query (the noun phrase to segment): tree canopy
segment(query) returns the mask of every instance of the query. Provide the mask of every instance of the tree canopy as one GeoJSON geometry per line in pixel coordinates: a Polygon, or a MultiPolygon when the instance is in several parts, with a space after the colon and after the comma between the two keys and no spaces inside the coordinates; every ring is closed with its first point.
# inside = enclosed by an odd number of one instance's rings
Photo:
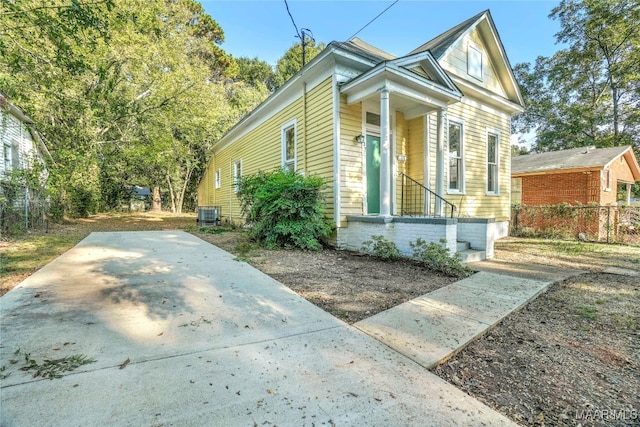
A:
{"type": "MultiPolygon", "coordinates": [[[[48,164],[50,196],[60,215],[81,216],[104,210],[116,209],[127,201],[133,184],[154,188],[156,208],[162,203],[176,212],[195,205],[196,186],[206,164],[211,146],[223,133],[299,70],[302,65],[300,44],[292,46],[278,62],[276,69],[258,58],[234,58],[223,50],[224,31],[196,0],[53,0],[22,0],[18,2],[2,1],[0,12],[0,89],[12,103],[23,109],[33,120],[52,156],[48,164]]],[[[307,60],[312,58],[324,47],[308,40],[307,60]]]]}
{"type": "Polygon", "coordinates": [[[514,69],[526,101],[526,111],[513,121],[514,132],[526,132],[533,129],[537,134],[536,151],[547,151],[589,145],[603,146],[635,145],[636,149],[640,148],[640,24],[640,3],[636,0],[564,0],[552,10],[550,17],[559,21],[561,29],[556,35],[557,41],[567,46],[550,57],[538,57],[535,64],[518,64],[514,69]]]}
{"type": "Polygon", "coordinates": [[[268,92],[251,81],[235,80],[239,70],[238,63],[219,46],[225,39],[222,29],[196,0],[178,0],[170,2],[159,0],[56,0],[44,3],[37,0],[23,0],[19,2],[3,2],[0,14],[0,89],[33,118],[53,157],[50,165],[52,198],[66,214],[85,215],[99,210],[112,209],[125,199],[132,184],[161,188],[169,194],[168,203],[179,213],[185,200],[192,196],[211,144],[229,127],[261,101],[268,92]]]}

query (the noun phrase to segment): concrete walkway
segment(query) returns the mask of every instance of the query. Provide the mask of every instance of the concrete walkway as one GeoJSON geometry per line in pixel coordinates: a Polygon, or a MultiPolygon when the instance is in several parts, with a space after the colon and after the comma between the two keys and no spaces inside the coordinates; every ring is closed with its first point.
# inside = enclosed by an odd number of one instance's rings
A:
{"type": "MultiPolygon", "coordinates": [[[[530,272],[522,275],[517,268],[509,270],[505,269],[499,274],[485,271],[481,271],[467,278],[358,322],[354,326],[425,367],[431,368],[447,360],[508,315],[526,304],[546,289],[552,282],[579,273],[577,270],[554,271],[553,281],[530,279],[530,272]]],[[[477,269],[485,266],[475,265],[477,269]]],[[[541,277],[550,277],[541,273],[541,277]]]]}
{"type": "MultiPolygon", "coordinates": [[[[259,425],[298,426],[327,425],[416,426],[513,425],[511,421],[425,370],[423,360],[418,363],[312,305],[282,285],[225,252],[184,232],[130,232],[126,233],[94,233],[0,299],[0,366],[5,367],[0,382],[0,426],[148,426],[259,425]],[[21,370],[26,354],[37,363],[79,354],[96,360],[54,380],[43,379],[21,370]]],[[[505,306],[516,298],[505,294],[494,298],[472,281],[442,289],[437,300],[431,293],[429,304],[441,310],[452,310],[450,296],[463,287],[505,306]]],[[[426,346],[419,335],[427,330],[406,329],[419,346],[426,346]]],[[[410,320],[400,317],[403,324],[424,322],[411,312],[410,320]]],[[[478,312],[484,311],[477,297],[468,305],[478,312]]],[[[488,326],[499,313],[475,321],[488,326]]],[[[520,281],[510,290],[519,292],[524,285],[520,281]]],[[[441,333],[454,328],[442,322],[441,333]]]]}

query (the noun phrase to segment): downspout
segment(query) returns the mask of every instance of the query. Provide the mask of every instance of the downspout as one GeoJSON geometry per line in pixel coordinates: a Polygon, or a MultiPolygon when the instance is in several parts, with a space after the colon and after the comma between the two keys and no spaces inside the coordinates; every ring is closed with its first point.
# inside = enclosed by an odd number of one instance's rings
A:
{"type": "MultiPolygon", "coordinates": [[[[341,153],[340,141],[341,137],[340,108],[340,94],[336,75],[334,71],[332,76],[333,94],[333,139],[333,182],[334,216],[334,220],[337,228],[340,228],[341,210],[341,169],[340,171],[341,160],[340,151],[341,153]]],[[[339,229],[337,234],[339,239],[339,229]]]]}
{"type": "Polygon", "coordinates": [[[306,80],[303,84],[303,124],[304,128],[303,135],[303,140],[304,146],[303,151],[304,159],[303,163],[304,167],[303,169],[306,176],[308,176],[307,163],[307,85],[306,80]]]}

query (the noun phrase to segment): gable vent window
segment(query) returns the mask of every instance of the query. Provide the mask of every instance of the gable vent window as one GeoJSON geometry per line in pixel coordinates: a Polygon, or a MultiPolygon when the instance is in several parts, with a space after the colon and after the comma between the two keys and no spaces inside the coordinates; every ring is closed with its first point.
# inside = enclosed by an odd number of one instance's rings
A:
{"type": "Polygon", "coordinates": [[[482,73],[483,59],[481,50],[469,44],[468,47],[468,53],[467,64],[468,68],[467,71],[470,76],[482,81],[483,75],[482,73]]]}

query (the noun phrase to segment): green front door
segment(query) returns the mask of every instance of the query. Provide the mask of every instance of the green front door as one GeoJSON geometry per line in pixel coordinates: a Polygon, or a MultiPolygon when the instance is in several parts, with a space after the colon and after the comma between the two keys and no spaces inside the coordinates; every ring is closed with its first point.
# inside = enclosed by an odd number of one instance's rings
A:
{"type": "Polygon", "coordinates": [[[380,136],[367,135],[366,140],[366,166],[367,188],[367,214],[380,214],[380,165],[381,161],[380,152],[380,136]]]}

